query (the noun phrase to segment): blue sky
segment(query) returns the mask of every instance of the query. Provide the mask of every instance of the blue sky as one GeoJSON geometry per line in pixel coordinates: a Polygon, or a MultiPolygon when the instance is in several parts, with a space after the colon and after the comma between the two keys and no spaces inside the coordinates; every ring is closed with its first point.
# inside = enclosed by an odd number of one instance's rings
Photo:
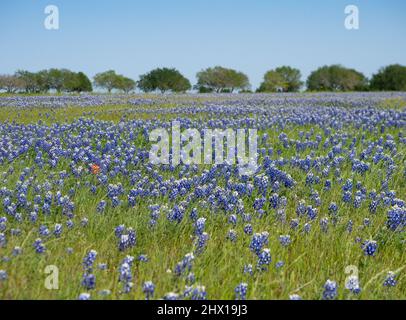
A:
{"type": "Polygon", "coordinates": [[[241,70],[248,75],[254,88],[258,86],[265,71],[281,65],[290,65],[301,69],[304,80],[310,71],[324,64],[339,63],[359,70],[369,76],[382,66],[393,63],[406,64],[406,1],[402,0],[305,0],[109,0],[0,0],[0,73],[12,73],[19,68],[34,71],[51,67],[66,68],[76,71],[83,71],[91,77],[97,72],[113,69],[120,73],[135,79],[140,75],[156,67],[164,66],[177,68],[194,83],[196,72],[210,66],[220,65],[241,70]],[[344,8],[350,4],[358,5],[360,13],[360,29],[350,31],[344,28],[344,8]],[[60,29],[51,31],[44,28],[45,7],[51,4],[58,6],[60,17],[60,29]]]}

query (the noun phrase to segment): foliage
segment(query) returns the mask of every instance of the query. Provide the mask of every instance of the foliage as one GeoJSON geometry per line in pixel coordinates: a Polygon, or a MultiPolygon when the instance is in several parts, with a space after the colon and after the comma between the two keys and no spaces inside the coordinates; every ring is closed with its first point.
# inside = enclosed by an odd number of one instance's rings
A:
{"type": "Polygon", "coordinates": [[[280,91],[287,92],[295,92],[299,91],[302,85],[301,76],[300,70],[287,66],[283,66],[269,71],[264,75],[264,79],[257,91],[260,92],[276,92],[280,91]]]}
{"type": "Polygon", "coordinates": [[[197,73],[197,77],[198,81],[195,87],[197,89],[201,92],[210,91],[214,91],[218,93],[223,92],[232,92],[235,90],[240,90],[249,89],[250,86],[248,77],[243,73],[232,69],[228,69],[220,66],[217,66],[212,68],[208,68],[197,73]]]}
{"type": "Polygon", "coordinates": [[[370,84],[371,90],[386,91],[406,91],[406,66],[402,66],[398,64],[390,65],[380,69],[378,73],[373,75],[372,79],[370,84]]]}
{"type": "Polygon", "coordinates": [[[324,66],[316,70],[311,73],[307,80],[307,86],[308,90],[313,91],[362,91],[367,89],[368,83],[366,77],[361,73],[353,69],[349,69],[344,67],[340,65],[333,65],[331,66],[324,66]]]}
{"type": "Polygon", "coordinates": [[[179,71],[175,69],[165,68],[158,68],[153,70],[146,74],[141,75],[137,85],[139,89],[145,92],[152,92],[157,90],[163,93],[167,91],[178,92],[184,92],[192,88],[189,80],[182,75],[179,71]]]}

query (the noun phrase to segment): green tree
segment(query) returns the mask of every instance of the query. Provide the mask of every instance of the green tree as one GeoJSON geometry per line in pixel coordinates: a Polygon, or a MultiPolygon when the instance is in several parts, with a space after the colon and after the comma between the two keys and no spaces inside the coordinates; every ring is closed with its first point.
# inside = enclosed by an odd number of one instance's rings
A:
{"type": "Polygon", "coordinates": [[[25,84],[23,80],[15,75],[0,75],[0,91],[4,90],[8,93],[14,93],[20,90],[24,89],[25,84]]]}
{"type": "Polygon", "coordinates": [[[82,72],[74,73],[75,72],[70,72],[65,74],[63,86],[63,91],[70,92],[90,92],[93,90],[91,82],[87,76],[82,72]]]}
{"type": "Polygon", "coordinates": [[[96,74],[94,77],[94,84],[98,87],[105,89],[110,93],[112,90],[116,88],[117,84],[117,78],[119,77],[114,70],[108,70],[108,71],[96,74]]]}
{"type": "Polygon", "coordinates": [[[274,70],[270,70],[264,75],[264,79],[257,91],[258,92],[271,92],[286,91],[287,89],[287,84],[282,75],[274,70]]]}
{"type": "Polygon", "coordinates": [[[285,85],[285,91],[290,92],[295,92],[299,91],[303,84],[301,80],[301,73],[299,69],[294,68],[287,66],[283,66],[275,69],[276,72],[281,75],[284,81],[285,85]]]}
{"type": "Polygon", "coordinates": [[[134,90],[136,86],[136,82],[133,80],[129,78],[123,76],[119,76],[117,79],[116,88],[124,92],[124,93],[128,93],[133,90],[134,90]]]}
{"type": "Polygon", "coordinates": [[[301,73],[298,69],[287,66],[282,66],[268,72],[264,75],[264,79],[257,91],[260,92],[275,92],[279,91],[288,92],[298,92],[303,84],[301,80],[301,73]]]}
{"type": "Polygon", "coordinates": [[[14,74],[20,79],[21,79],[24,84],[23,88],[26,93],[36,93],[47,92],[49,89],[49,84],[48,84],[46,72],[44,71],[37,72],[35,73],[23,70],[19,70],[14,74]]]}
{"type": "Polygon", "coordinates": [[[374,74],[371,80],[370,87],[372,90],[401,91],[406,91],[406,67],[398,64],[394,64],[380,69],[377,74],[374,74]]]}
{"type": "Polygon", "coordinates": [[[349,69],[344,67],[340,65],[333,65],[331,66],[324,66],[312,72],[309,76],[307,80],[307,86],[308,90],[313,91],[359,91],[366,90],[368,85],[367,78],[361,73],[353,69],[349,69]]]}
{"type": "Polygon", "coordinates": [[[58,93],[61,92],[64,87],[64,82],[68,79],[70,75],[68,70],[64,69],[58,69],[52,68],[54,69],[45,70],[41,71],[49,89],[53,89],[57,91],[58,93]]]}
{"type": "Polygon", "coordinates": [[[232,92],[235,90],[242,90],[249,89],[250,85],[248,77],[243,73],[232,69],[228,69],[220,66],[217,66],[212,68],[208,68],[197,73],[197,77],[198,81],[195,87],[197,89],[201,92],[208,92],[213,91],[218,92],[232,92]]]}
{"type": "Polygon", "coordinates": [[[145,92],[150,92],[158,90],[162,93],[167,91],[178,92],[184,92],[192,88],[189,80],[182,75],[179,71],[175,69],[163,68],[158,68],[153,70],[146,74],[140,76],[140,80],[136,83],[139,89],[145,92]]]}

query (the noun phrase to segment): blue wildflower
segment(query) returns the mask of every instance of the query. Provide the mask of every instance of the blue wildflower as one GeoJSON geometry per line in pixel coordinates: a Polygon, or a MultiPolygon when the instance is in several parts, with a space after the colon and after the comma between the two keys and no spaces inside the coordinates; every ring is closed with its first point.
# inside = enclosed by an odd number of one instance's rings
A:
{"type": "Polygon", "coordinates": [[[235,300],[246,300],[247,293],[248,289],[248,284],[246,283],[240,283],[235,289],[235,300]]]}
{"type": "Polygon", "coordinates": [[[337,289],[338,287],[336,282],[335,281],[327,280],[324,286],[323,299],[326,300],[334,300],[337,296],[337,289]]]}

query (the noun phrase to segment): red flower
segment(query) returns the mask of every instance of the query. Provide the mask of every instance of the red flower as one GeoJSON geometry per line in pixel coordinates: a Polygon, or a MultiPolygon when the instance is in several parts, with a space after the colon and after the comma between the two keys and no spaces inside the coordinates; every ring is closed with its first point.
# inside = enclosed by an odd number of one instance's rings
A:
{"type": "Polygon", "coordinates": [[[99,166],[96,164],[92,164],[91,167],[91,173],[96,175],[100,173],[100,166],[99,166]]]}

